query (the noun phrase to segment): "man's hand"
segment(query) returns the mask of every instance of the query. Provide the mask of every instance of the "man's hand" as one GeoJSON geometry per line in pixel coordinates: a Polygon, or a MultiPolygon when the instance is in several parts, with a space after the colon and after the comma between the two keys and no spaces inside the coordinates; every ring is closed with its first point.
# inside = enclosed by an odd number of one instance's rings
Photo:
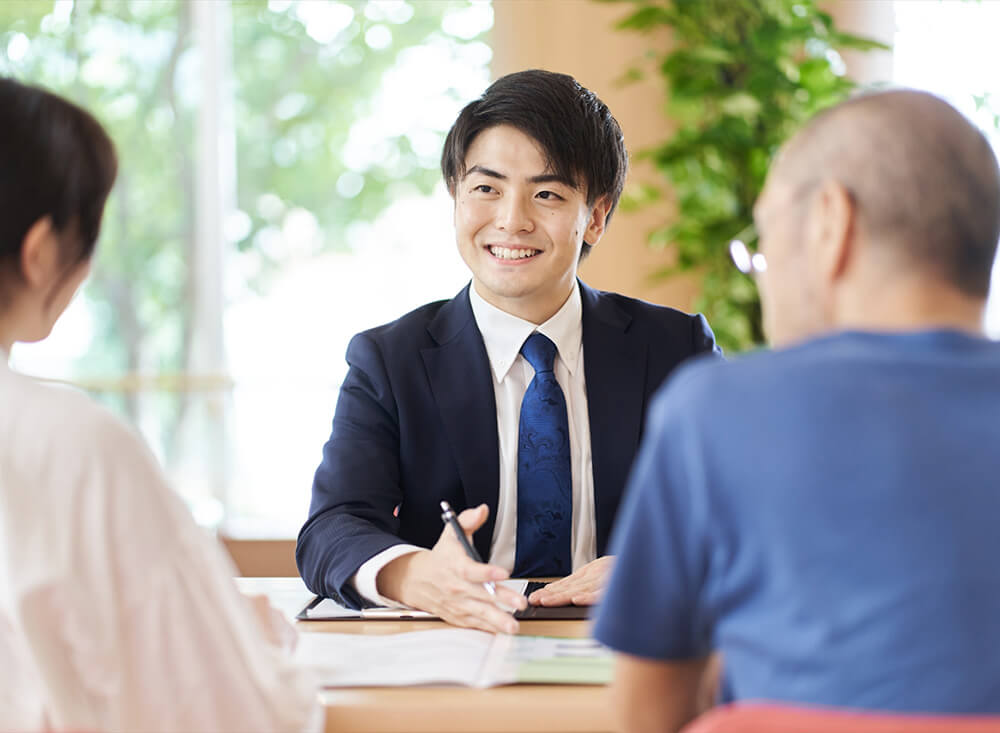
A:
{"type": "MultiPolygon", "coordinates": [[[[484,583],[501,581],[509,578],[509,573],[501,567],[476,562],[469,558],[450,526],[446,526],[433,549],[411,553],[397,558],[382,568],[376,579],[378,593],[414,608],[429,612],[454,625],[481,629],[490,632],[516,633],[518,624],[509,611],[500,610],[498,603],[514,611],[526,608],[526,599],[520,594],[497,585],[495,598],[484,588],[484,583]]],[[[488,508],[485,504],[458,514],[458,521],[471,541],[472,534],[481,527],[488,517],[488,508]]]]}
{"type": "Polygon", "coordinates": [[[563,606],[571,604],[582,606],[596,604],[600,599],[607,584],[613,565],[614,556],[603,556],[587,564],[569,576],[553,582],[534,592],[527,598],[530,604],[544,606],[563,606]]]}

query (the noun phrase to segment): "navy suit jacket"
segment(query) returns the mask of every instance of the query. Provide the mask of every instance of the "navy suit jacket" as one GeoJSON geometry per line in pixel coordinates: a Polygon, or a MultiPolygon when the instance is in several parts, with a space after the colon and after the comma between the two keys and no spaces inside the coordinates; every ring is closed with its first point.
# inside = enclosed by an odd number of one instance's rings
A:
{"type": "MultiPolygon", "coordinates": [[[[401,541],[432,548],[442,530],[439,502],[446,499],[457,512],[486,502],[490,517],[473,539],[481,556],[488,559],[498,501],[500,471],[495,395],[487,353],[473,314],[467,286],[455,299],[428,304],[391,323],[356,335],[347,348],[349,372],[341,388],[330,437],[314,480],[309,518],[298,536],[296,557],[301,576],[311,591],[361,607],[365,602],[349,581],[364,562],[401,541]]],[[[583,352],[590,427],[598,557],[604,554],[631,464],[639,446],[646,409],[654,391],[677,365],[695,353],[719,351],[705,318],[590,288],[581,282],[583,352]]]]}

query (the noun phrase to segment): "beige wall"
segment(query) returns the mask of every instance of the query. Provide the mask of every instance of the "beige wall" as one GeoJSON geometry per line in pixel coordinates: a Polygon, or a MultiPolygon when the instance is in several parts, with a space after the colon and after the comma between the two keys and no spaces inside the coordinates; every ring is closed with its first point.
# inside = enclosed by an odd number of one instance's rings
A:
{"type": "Polygon", "coordinates": [[[239,576],[254,577],[298,577],[298,572],[295,560],[296,541],[292,539],[260,539],[234,538],[220,534],[219,539],[230,555],[237,570],[239,576]]]}
{"type": "MultiPolygon", "coordinates": [[[[613,31],[613,24],[627,13],[629,6],[597,3],[590,0],[494,0],[495,18],[492,40],[494,50],[493,77],[528,68],[543,68],[570,74],[605,101],[622,126],[627,146],[631,153],[664,139],[669,132],[662,110],[665,93],[659,80],[649,80],[622,87],[616,82],[633,60],[637,59],[647,39],[635,33],[613,31]]],[[[617,212],[606,235],[582,267],[581,276],[592,286],[689,310],[696,290],[693,280],[652,282],[649,274],[669,262],[668,253],[650,249],[646,243],[647,234],[669,219],[670,209],[665,206],[636,213],[617,212]]],[[[647,164],[634,163],[628,181],[646,180],[663,186],[664,180],[647,164]]]]}
{"type": "MultiPolygon", "coordinates": [[[[893,0],[832,0],[823,4],[834,18],[837,26],[842,30],[873,39],[891,45],[894,39],[895,29],[895,15],[893,7],[893,0]]],[[[891,81],[893,72],[893,59],[890,51],[867,52],[853,51],[844,51],[842,54],[850,77],[863,84],[891,81]]]]}
{"type": "MultiPolygon", "coordinates": [[[[495,18],[492,40],[494,59],[492,69],[494,77],[526,68],[543,68],[570,74],[605,100],[622,127],[630,153],[661,141],[671,132],[664,111],[665,91],[659,78],[623,86],[616,81],[652,42],[662,48],[669,42],[665,34],[651,37],[613,29],[615,22],[629,13],[630,5],[605,4],[587,0],[494,0],[495,18]]],[[[668,204],[634,213],[617,212],[608,233],[583,266],[582,277],[596,287],[690,310],[698,285],[693,278],[654,282],[649,275],[671,261],[669,252],[652,250],[645,241],[648,233],[670,219],[671,212],[668,204]]],[[[825,5],[843,29],[891,43],[894,26],[891,0],[830,0],[825,5]]],[[[847,52],[845,58],[850,75],[861,82],[890,80],[893,64],[890,53],[866,54],[847,52]]],[[[646,181],[665,187],[665,180],[647,163],[633,163],[629,182],[646,181]]]]}

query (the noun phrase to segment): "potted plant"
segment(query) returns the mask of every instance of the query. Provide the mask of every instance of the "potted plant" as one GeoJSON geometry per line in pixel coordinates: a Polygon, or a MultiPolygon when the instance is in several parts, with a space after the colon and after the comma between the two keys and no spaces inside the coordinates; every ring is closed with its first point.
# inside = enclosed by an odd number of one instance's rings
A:
{"type": "Polygon", "coordinates": [[[753,282],[730,265],[728,243],[738,237],[754,250],[757,238],[753,227],[752,206],[762,188],[769,162],[781,143],[818,110],[844,99],[855,85],[847,77],[838,49],[886,49],[884,44],[837,30],[833,18],[812,0],[602,0],[631,6],[630,14],[617,24],[619,29],[645,33],[669,28],[672,41],[666,48],[653,48],[623,75],[626,81],[645,77],[650,68],[664,80],[668,95],[666,111],[677,128],[663,143],[639,152],[638,157],[650,159],[669,182],[669,192],[648,184],[630,190],[623,203],[626,209],[674,201],[676,210],[669,223],[649,234],[650,245],[673,250],[674,259],[654,274],[662,278],[693,270],[701,275],[701,294],[695,307],[706,314],[721,344],[729,351],[739,351],[764,342],[758,293],[753,282]]]}

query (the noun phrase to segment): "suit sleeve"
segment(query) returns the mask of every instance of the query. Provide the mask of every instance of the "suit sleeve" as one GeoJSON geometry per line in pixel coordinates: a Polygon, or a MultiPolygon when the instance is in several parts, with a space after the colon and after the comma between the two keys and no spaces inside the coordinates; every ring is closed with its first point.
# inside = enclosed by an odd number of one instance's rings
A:
{"type": "Polygon", "coordinates": [[[341,388],[330,437],[324,447],[323,458],[314,478],[309,518],[300,532],[296,550],[296,558],[300,573],[308,588],[319,595],[340,599],[357,609],[366,603],[349,580],[364,562],[391,546],[402,543],[394,510],[401,502],[398,414],[390,380],[379,344],[368,334],[362,333],[353,338],[347,349],[348,374],[341,388]]]}

